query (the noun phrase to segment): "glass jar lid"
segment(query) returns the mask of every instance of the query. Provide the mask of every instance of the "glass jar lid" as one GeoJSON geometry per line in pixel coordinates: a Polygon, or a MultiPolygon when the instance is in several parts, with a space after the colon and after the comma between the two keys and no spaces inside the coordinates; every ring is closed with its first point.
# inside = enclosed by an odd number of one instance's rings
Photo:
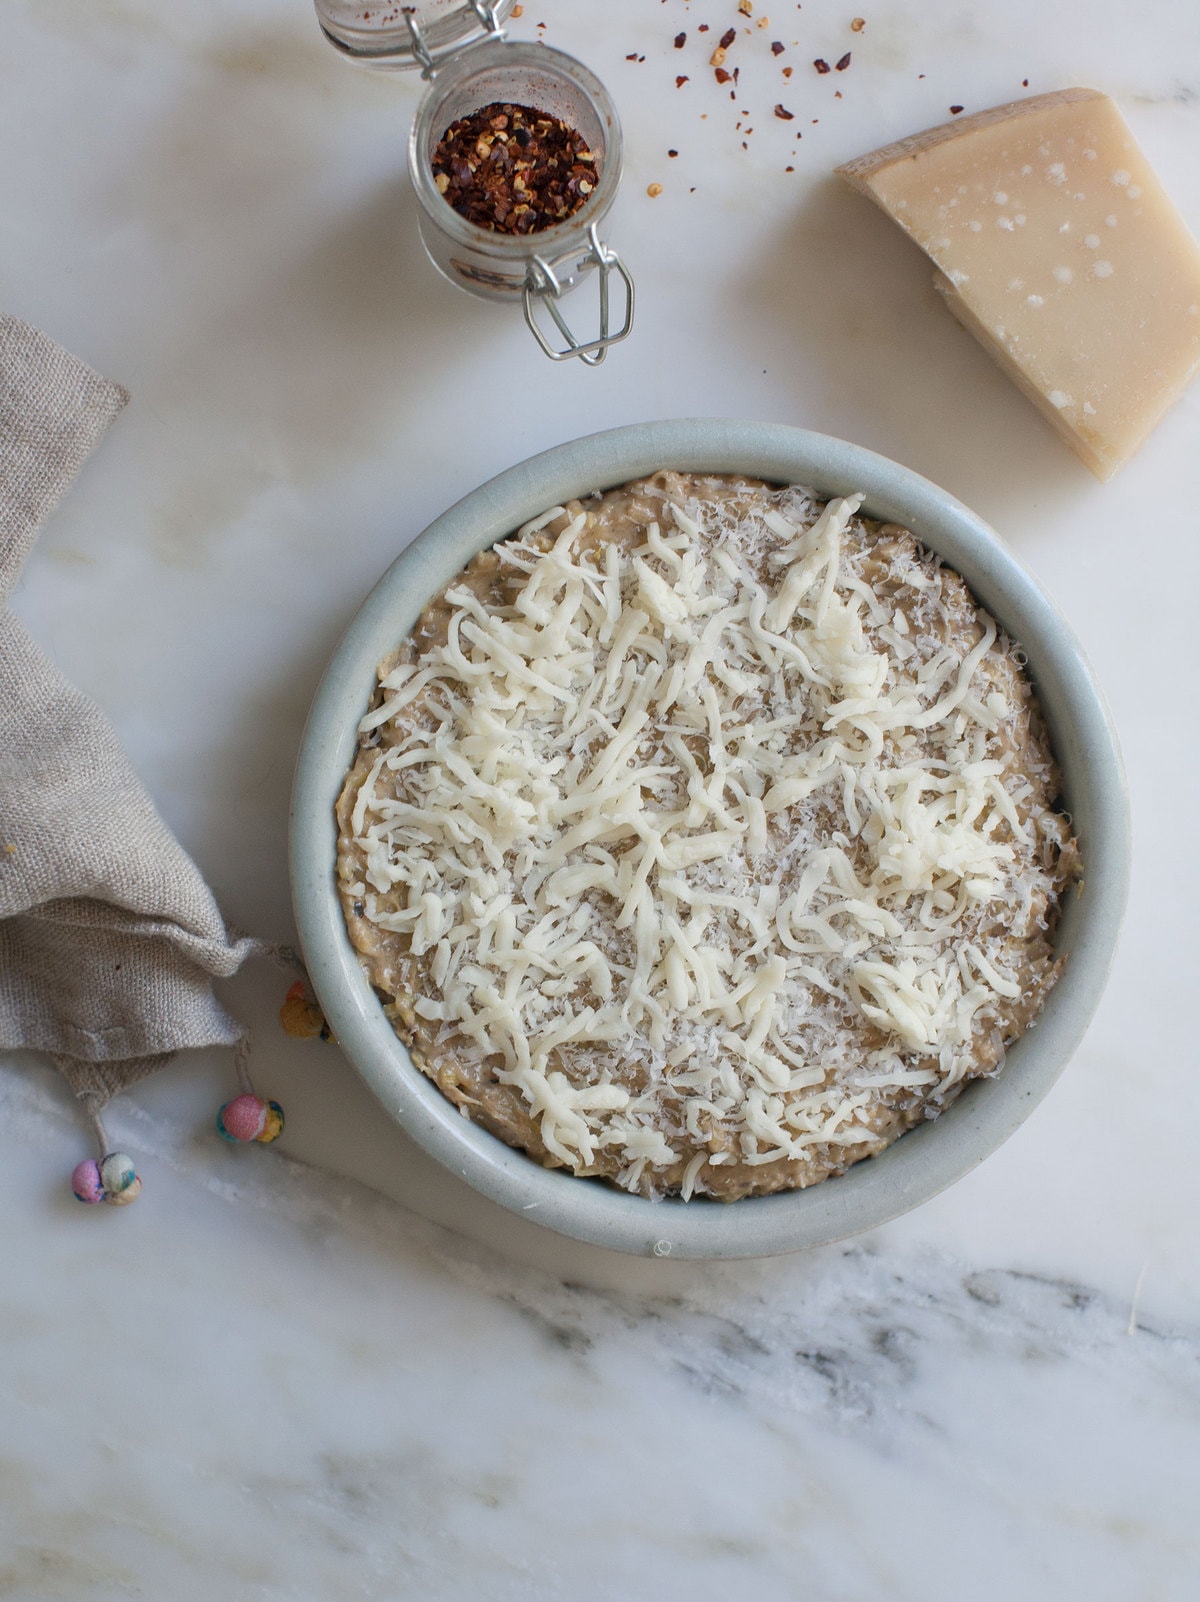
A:
{"type": "Polygon", "coordinates": [[[429,73],[443,57],[484,38],[497,36],[513,9],[515,0],[407,0],[315,0],[317,14],[323,31],[332,44],[348,56],[367,65],[392,69],[419,68],[429,73]]]}

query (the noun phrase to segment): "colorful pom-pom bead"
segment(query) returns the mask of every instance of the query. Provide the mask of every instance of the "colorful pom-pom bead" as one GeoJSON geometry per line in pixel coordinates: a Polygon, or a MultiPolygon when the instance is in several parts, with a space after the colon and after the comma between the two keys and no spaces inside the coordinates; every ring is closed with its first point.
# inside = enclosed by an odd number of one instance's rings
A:
{"type": "Polygon", "coordinates": [[[141,1191],[141,1182],[136,1173],[131,1159],[124,1153],[115,1152],[105,1156],[100,1163],[100,1176],[107,1202],[113,1205],[125,1205],[137,1199],[141,1191]]]}
{"type": "Polygon", "coordinates": [[[78,1201],[85,1204],[94,1205],[104,1200],[104,1189],[98,1164],[93,1160],[85,1160],[78,1164],[72,1174],[72,1191],[78,1201]]]}
{"type": "Polygon", "coordinates": [[[282,1134],[284,1127],[284,1116],[282,1106],[277,1102],[270,1100],[267,1104],[267,1115],[264,1121],[263,1129],[257,1138],[260,1143],[270,1143],[276,1139],[282,1134]]]}
{"type": "Polygon", "coordinates": [[[106,1202],[112,1205],[126,1205],[137,1199],[142,1188],[131,1159],[124,1153],[109,1153],[98,1162],[90,1160],[79,1163],[72,1174],[72,1191],[79,1201],[88,1204],[106,1202]]]}
{"type": "Polygon", "coordinates": [[[240,1143],[252,1142],[270,1143],[282,1133],[284,1125],[283,1110],[277,1102],[267,1102],[255,1095],[246,1093],[235,1098],[220,1108],[217,1120],[218,1132],[227,1140],[240,1143]]]}
{"type": "Polygon", "coordinates": [[[285,1033],[294,1038],[330,1038],[330,1032],[323,1012],[302,981],[298,981],[290,987],[280,1013],[280,1024],[285,1033]]]}

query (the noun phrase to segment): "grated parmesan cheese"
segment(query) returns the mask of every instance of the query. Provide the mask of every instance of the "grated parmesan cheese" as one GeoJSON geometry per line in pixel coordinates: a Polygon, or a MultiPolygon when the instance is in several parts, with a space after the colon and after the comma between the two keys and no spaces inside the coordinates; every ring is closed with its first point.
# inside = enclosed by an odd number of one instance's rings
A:
{"type": "Polygon", "coordinates": [[[466,1111],[543,1160],[650,1194],[731,1195],[815,1182],[945,1106],[969,1078],[1000,1068],[1004,1047],[1035,1013],[1055,975],[1049,933],[1072,858],[1065,821],[1051,809],[1057,777],[1013,650],[962,584],[902,531],[865,523],[859,494],[822,505],[810,493],[664,475],[600,501],[550,510],[476,563],[429,608],[414,639],[385,670],[339,810],[342,876],[351,931],[417,1060],[466,1111]]]}

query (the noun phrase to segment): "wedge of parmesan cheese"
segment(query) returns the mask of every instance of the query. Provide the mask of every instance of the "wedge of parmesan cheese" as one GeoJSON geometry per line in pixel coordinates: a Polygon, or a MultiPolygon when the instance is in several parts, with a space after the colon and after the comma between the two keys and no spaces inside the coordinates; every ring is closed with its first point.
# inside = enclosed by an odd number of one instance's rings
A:
{"type": "Polygon", "coordinates": [[[952,311],[1098,477],[1106,480],[1133,454],[1200,368],[1200,249],[1150,167],[1113,102],[1098,91],[1080,88],[1032,97],[920,132],[846,164],[838,172],[900,224],[938,267],[934,283],[952,311]]]}

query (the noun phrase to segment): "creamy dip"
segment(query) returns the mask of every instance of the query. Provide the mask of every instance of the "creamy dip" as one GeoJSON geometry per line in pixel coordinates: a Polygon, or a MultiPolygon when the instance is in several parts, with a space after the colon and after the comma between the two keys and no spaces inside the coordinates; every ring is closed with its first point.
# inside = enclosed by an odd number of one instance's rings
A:
{"type": "Polygon", "coordinates": [[[477,559],[426,608],[412,634],[385,663],[338,806],[338,880],[350,936],[388,1015],[418,1066],[464,1114],[541,1163],[608,1180],[646,1196],[735,1198],[813,1184],[878,1151],[917,1122],[945,1110],[969,1080],[1001,1070],[1005,1049],[1035,1018],[1058,971],[1052,939],[1060,898],[1078,867],[1067,818],[1054,807],[1060,782],[1020,654],[953,573],[903,529],[858,517],[859,496],[824,504],[806,490],[668,473],[551,511],[477,559]]]}

